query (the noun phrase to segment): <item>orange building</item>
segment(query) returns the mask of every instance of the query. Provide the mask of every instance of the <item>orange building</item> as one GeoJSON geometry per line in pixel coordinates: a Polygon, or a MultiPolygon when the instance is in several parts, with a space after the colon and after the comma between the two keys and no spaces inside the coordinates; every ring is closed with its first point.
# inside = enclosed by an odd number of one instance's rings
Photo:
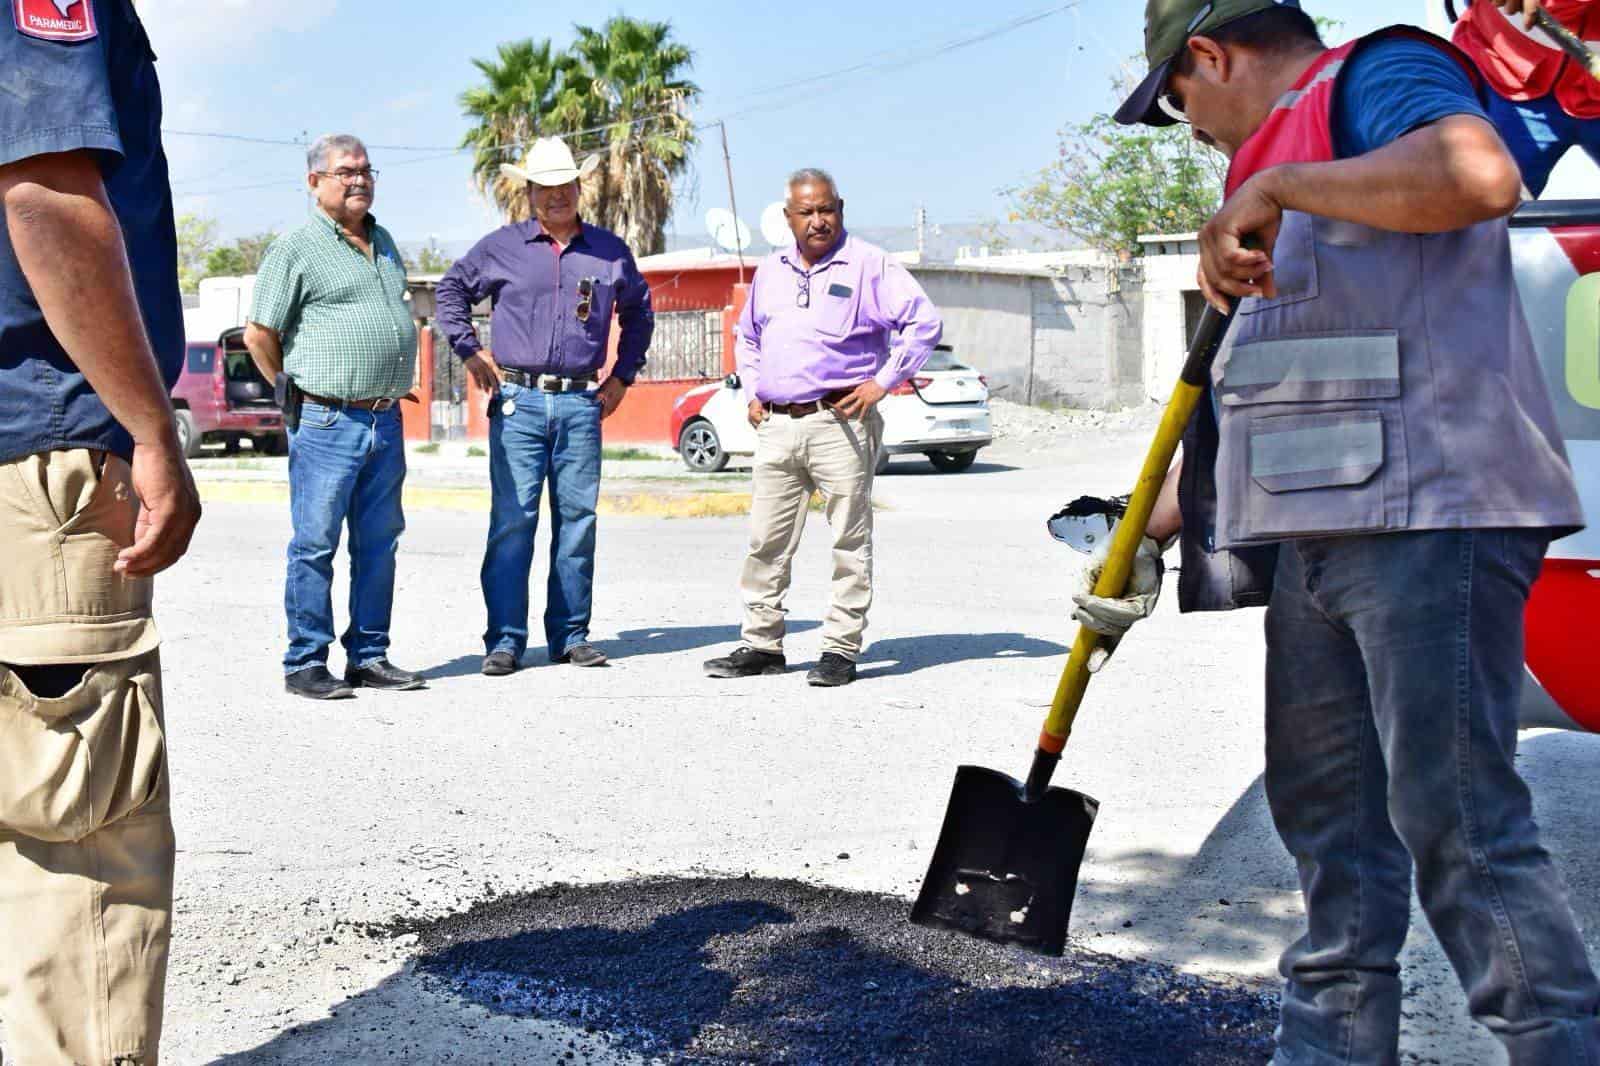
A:
{"type": "MultiPolygon", "coordinates": [[[[670,412],[678,395],[695,386],[734,372],[733,330],[758,259],[748,255],[741,264],[737,257],[696,251],[644,257],[637,263],[652,292],[656,328],[646,364],[618,411],[602,424],[605,443],[677,444],[669,439],[670,412]]],[[[430,328],[434,312],[433,295],[436,275],[411,279],[412,308],[420,323],[416,394],[433,402],[402,405],[407,440],[459,439],[486,439],[488,400],[430,328]]],[[[618,329],[613,325],[607,371],[615,358],[618,329]]],[[[488,307],[474,309],[486,318],[488,307]]]]}

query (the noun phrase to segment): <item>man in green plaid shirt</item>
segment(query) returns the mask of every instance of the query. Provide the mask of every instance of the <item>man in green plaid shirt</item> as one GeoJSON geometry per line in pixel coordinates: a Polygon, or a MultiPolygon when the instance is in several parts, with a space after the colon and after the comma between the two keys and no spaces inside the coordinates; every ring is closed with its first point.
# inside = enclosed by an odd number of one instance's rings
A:
{"type": "Polygon", "coordinates": [[[310,220],[271,244],[258,272],[245,340],[258,367],[269,378],[286,371],[304,395],[298,426],[289,432],[289,473],[293,535],[289,548],[285,599],[289,646],[284,659],[287,692],[315,699],[348,698],[358,686],[404,690],[424,687],[421,676],[394,666],[387,658],[398,539],[404,527],[401,493],[406,467],[398,400],[410,391],[415,371],[416,329],[406,301],[405,267],[395,242],[370,214],[377,174],[358,138],[337,135],[318,138],[308,153],[308,186],[315,201],[310,220]],[[331,593],[334,557],[346,521],[350,530],[350,622],[342,637],[347,664],[342,682],[326,668],[334,627],[331,593]]]}

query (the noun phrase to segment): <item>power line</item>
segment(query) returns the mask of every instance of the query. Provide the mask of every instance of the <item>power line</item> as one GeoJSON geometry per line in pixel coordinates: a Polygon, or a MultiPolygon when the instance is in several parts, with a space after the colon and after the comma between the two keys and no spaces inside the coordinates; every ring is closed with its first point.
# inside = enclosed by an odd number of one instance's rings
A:
{"type": "MultiPolygon", "coordinates": [[[[743,100],[766,96],[821,82],[835,82],[823,92],[836,91],[838,80],[866,72],[889,73],[1001,37],[1081,6],[1083,0],[1073,0],[1028,13],[976,32],[942,42],[908,56],[903,53],[882,49],[849,66],[741,93],[743,100]],[[889,63],[880,59],[894,57],[889,63]]],[[[524,148],[527,142],[511,142],[483,147],[471,145],[433,146],[370,144],[368,150],[425,153],[422,157],[386,163],[391,167],[434,161],[470,152],[500,152],[524,148]]],[[[212,131],[200,131],[163,128],[165,135],[306,148],[309,142],[304,139],[288,140],[212,131]]],[[[676,105],[625,123],[609,123],[585,129],[549,134],[571,142],[590,134],[601,134],[620,129],[633,129],[678,113],[676,105]]],[[[692,126],[696,132],[721,126],[727,121],[765,111],[778,110],[804,103],[807,99],[786,99],[750,106],[692,126]]],[[[284,183],[268,182],[192,192],[184,195],[208,195],[272,187],[284,183]]]]}

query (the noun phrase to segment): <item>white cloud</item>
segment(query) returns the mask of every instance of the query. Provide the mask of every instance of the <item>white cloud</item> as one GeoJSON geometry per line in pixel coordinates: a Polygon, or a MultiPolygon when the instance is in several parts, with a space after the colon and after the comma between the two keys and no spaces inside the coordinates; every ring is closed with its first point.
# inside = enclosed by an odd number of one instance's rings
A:
{"type": "Polygon", "coordinates": [[[185,62],[230,62],[229,51],[260,35],[281,30],[302,31],[322,23],[335,13],[338,0],[138,0],[138,10],[156,53],[168,63],[177,58],[185,62]]]}

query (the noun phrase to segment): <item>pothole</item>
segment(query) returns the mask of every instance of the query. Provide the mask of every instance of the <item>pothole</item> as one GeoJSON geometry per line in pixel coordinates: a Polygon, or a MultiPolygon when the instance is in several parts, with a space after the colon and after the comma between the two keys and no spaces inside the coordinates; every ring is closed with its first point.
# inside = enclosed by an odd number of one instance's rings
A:
{"type": "Polygon", "coordinates": [[[393,928],[419,934],[419,972],[493,1011],[558,1020],[602,1036],[617,1047],[676,1063],[1012,1062],[1117,1066],[1217,1066],[1260,1063],[1270,1055],[1277,997],[1257,988],[1183,974],[1168,967],[1070,949],[1064,959],[1045,958],[909,924],[904,900],[785,881],[745,878],[635,881],[549,888],[485,902],[462,914],[393,928]]]}

